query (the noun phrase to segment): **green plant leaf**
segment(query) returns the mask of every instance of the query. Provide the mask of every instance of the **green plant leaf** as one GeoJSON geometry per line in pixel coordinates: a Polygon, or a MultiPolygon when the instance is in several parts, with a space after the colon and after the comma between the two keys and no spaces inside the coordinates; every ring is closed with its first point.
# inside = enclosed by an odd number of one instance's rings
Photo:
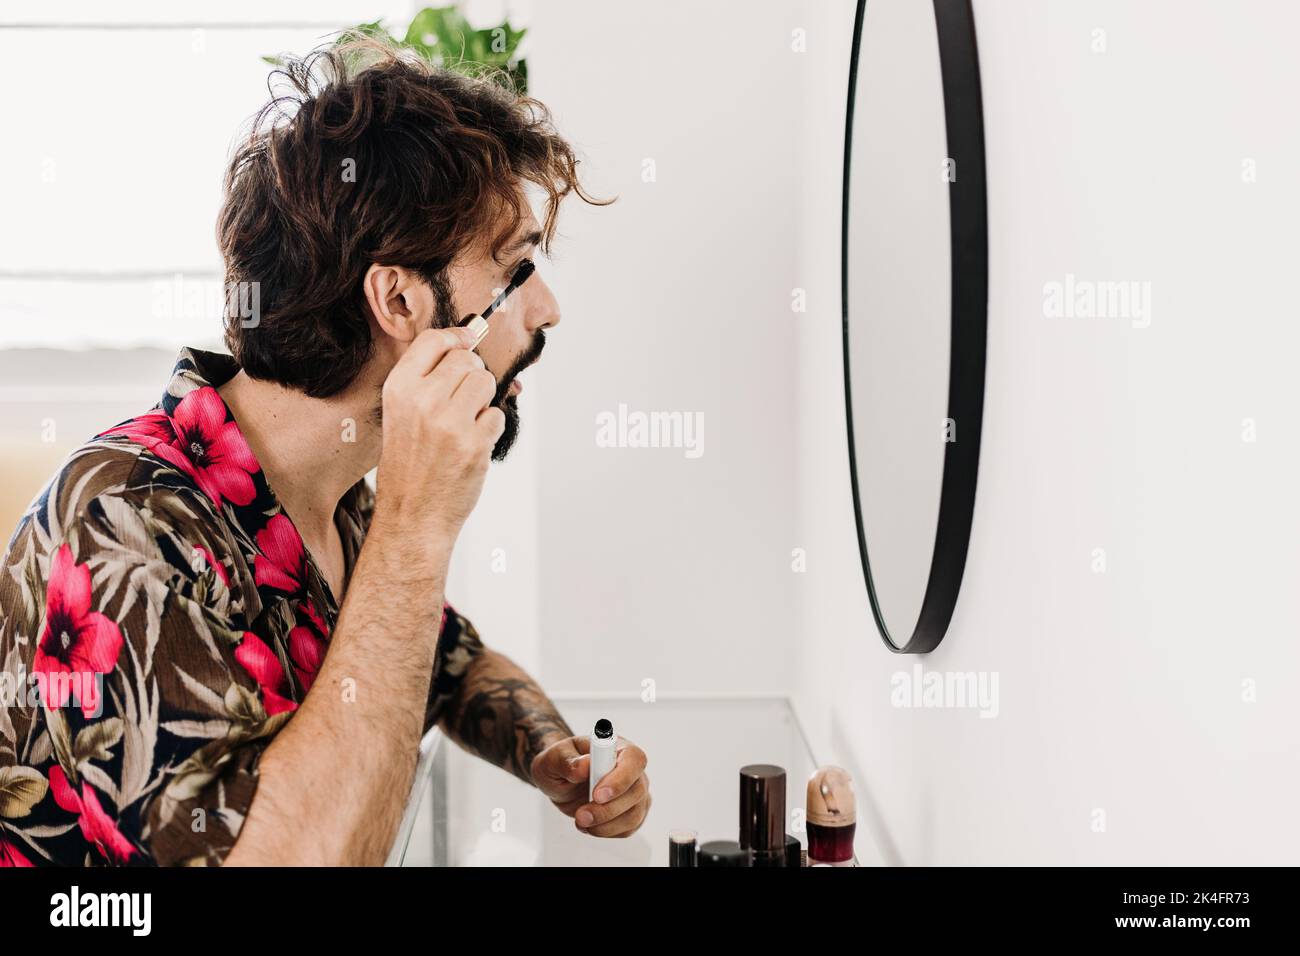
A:
{"type": "Polygon", "coordinates": [[[490,44],[493,38],[492,33],[499,28],[503,33],[503,51],[493,51],[494,56],[501,57],[503,62],[507,61],[512,58],[522,39],[527,32],[527,28],[516,30],[506,21],[498,27],[487,31],[490,44]]]}
{"type": "Polygon", "coordinates": [[[445,63],[455,63],[467,57],[467,38],[474,33],[467,20],[456,7],[451,6],[438,8],[425,8],[415,15],[408,29],[403,44],[417,50],[424,56],[430,59],[442,57],[445,63]]]}
{"type": "MultiPolygon", "coordinates": [[[[515,29],[507,21],[496,27],[474,29],[456,6],[422,8],[414,17],[400,40],[390,33],[380,20],[360,24],[342,33],[335,41],[334,46],[341,45],[349,34],[374,37],[414,51],[423,58],[447,68],[463,72],[470,72],[480,65],[499,68],[511,74],[515,89],[525,93],[527,72],[524,61],[515,59],[517,48],[528,29],[515,29]]],[[[263,62],[279,67],[286,67],[288,60],[282,56],[262,56],[263,62]]]]}
{"type": "Polygon", "coordinates": [[[362,23],[343,32],[336,40],[334,45],[337,46],[344,42],[349,34],[358,34],[368,37],[376,37],[382,39],[391,39],[391,36],[383,25],[381,19],[367,23],[362,23]]]}

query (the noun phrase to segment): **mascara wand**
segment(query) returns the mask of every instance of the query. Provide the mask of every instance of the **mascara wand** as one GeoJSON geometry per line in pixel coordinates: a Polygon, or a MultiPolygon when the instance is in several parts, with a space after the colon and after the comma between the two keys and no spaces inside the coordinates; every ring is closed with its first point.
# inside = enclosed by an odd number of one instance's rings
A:
{"type": "Polygon", "coordinates": [[[523,284],[535,272],[535,265],[532,260],[524,260],[515,271],[508,284],[502,291],[482,313],[471,317],[464,325],[472,330],[477,335],[472,349],[476,349],[490,330],[487,320],[502,304],[509,295],[523,284]]]}

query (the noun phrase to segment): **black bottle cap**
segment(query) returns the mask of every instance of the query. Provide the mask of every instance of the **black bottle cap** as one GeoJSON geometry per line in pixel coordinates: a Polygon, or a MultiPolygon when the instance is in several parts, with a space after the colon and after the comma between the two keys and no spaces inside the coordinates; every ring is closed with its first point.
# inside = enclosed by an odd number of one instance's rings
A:
{"type": "Polygon", "coordinates": [[[739,829],[739,842],[742,848],[764,854],[784,855],[785,837],[786,778],[784,769],[776,765],[752,764],[740,768],[739,829]]]}
{"type": "Polygon", "coordinates": [[[741,848],[737,842],[726,840],[716,840],[701,844],[699,848],[698,860],[701,867],[746,867],[750,866],[749,853],[741,848]]]}
{"type": "Polygon", "coordinates": [[[600,739],[606,739],[613,736],[613,729],[612,724],[608,719],[602,718],[596,722],[594,729],[595,736],[600,739]]]}

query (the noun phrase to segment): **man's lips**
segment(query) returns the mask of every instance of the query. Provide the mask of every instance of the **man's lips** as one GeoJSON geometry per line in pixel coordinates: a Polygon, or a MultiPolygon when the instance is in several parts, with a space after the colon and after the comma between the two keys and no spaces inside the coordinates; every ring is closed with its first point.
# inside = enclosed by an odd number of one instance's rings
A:
{"type": "Polygon", "coordinates": [[[505,390],[503,397],[513,397],[519,395],[524,388],[518,377],[534,365],[540,360],[541,352],[544,343],[539,329],[538,336],[538,345],[534,350],[530,350],[531,358],[526,364],[516,370],[505,390]]]}
{"type": "Polygon", "coordinates": [[[532,361],[518,371],[507,388],[507,395],[515,396],[521,393],[523,388],[522,383],[518,377],[534,365],[539,360],[535,357],[532,361]]]}

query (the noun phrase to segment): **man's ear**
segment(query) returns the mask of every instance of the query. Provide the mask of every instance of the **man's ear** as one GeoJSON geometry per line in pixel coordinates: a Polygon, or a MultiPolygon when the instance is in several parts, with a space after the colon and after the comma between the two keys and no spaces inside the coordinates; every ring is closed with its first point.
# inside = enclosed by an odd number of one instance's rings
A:
{"type": "Polygon", "coordinates": [[[423,330],[429,328],[433,321],[435,304],[432,290],[427,283],[410,271],[401,267],[372,264],[363,278],[363,287],[366,299],[377,324],[388,335],[401,342],[410,342],[423,330]]]}

